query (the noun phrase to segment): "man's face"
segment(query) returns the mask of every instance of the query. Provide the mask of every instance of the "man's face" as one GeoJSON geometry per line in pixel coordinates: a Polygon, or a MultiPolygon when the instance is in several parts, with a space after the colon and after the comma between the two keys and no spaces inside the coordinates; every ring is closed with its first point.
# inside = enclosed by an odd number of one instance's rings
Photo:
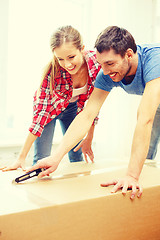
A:
{"type": "Polygon", "coordinates": [[[115,82],[120,82],[126,75],[127,77],[130,71],[131,67],[131,65],[127,54],[127,52],[123,58],[120,54],[116,54],[113,49],[108,50],[110,51],[105,51],[101,53],[100,54],[97,50],[96,53],[97,61],[99,62],[103,70],[104,74],[105,75],[109,75],[111,79],[115,82]]]}

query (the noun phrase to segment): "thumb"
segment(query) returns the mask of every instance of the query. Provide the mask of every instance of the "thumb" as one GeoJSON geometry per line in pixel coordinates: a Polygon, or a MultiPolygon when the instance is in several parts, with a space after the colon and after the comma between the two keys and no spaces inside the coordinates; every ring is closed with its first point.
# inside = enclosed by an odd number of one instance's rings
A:
{"type": "Polygon", "coordinates": [[[26,170],[25,164],[22,164],[21,167],[23,171],[27,171],[26,170]]]}
{"type": "Polygon", "coordinates": [[[78,151],[81,147],[82,146],[82,142],[78,144],[77,147],[74,148],[74,152],[78,151]]]}

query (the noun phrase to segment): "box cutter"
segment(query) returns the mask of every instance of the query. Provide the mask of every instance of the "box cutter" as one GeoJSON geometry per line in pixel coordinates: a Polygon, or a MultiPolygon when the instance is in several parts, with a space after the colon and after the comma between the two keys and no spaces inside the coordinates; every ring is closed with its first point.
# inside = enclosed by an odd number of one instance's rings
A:
{"type": "Polygon", "coordinates": [[[16,178],[16,179],[11,182],[13,183],[18,183],[31,178],[40,175],[38,174],[45,170],[44,168],[38,168],[38,169],[31,171],[30,171],[25,174],[21,176],[16,178]]]}
{"type": "MultiPolygon", "coordinates": [[[[52,177],[53,180],[59,180],[63,179],[72,178],[83,176],[93,175],[102,173],[106,173],[114,170],[121,169],[125,168],[126,166],[125,164],[124,166],[118,167],[114,167],[99,169],[92,170],[81,172],[69,173],[71,174],[57,175],[52,177]]],[[[31,171],[19,177],[12,181],[12,183],[18,183],[20,182],[28,179],[38,175],[41,172],[45,170],[45,168],[41,168],[37,169],[33,171],[31,171]]]]}

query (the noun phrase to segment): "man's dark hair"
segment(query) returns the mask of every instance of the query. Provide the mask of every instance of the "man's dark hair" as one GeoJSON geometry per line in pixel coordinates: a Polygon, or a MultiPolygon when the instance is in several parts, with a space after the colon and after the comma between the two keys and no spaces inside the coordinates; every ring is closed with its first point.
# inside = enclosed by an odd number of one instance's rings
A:
{"type": "Polygon", "coordinates": [[[95,47],[99,53],[102,53],[104,51],[108,51],[111,49],[113,49],[114,50],[116,54],[120,54],[123,57],[125,54],[128,48],[131,48],[135,54],[137,50],[137,47],[135,41],[133,37],[126,29],[117,27],[118,26],[109,26],[103,31],[99,34],[95,43],[95,47]]]}

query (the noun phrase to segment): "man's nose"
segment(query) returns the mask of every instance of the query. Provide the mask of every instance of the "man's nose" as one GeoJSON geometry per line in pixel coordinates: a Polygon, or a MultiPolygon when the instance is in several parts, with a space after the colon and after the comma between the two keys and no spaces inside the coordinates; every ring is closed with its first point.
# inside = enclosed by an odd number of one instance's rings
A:
{"type": "Polygon", "coordinates": [[[104,75],[108,75],[110,72],[108,68],[102,66],[102,68],[104,75]]]}

